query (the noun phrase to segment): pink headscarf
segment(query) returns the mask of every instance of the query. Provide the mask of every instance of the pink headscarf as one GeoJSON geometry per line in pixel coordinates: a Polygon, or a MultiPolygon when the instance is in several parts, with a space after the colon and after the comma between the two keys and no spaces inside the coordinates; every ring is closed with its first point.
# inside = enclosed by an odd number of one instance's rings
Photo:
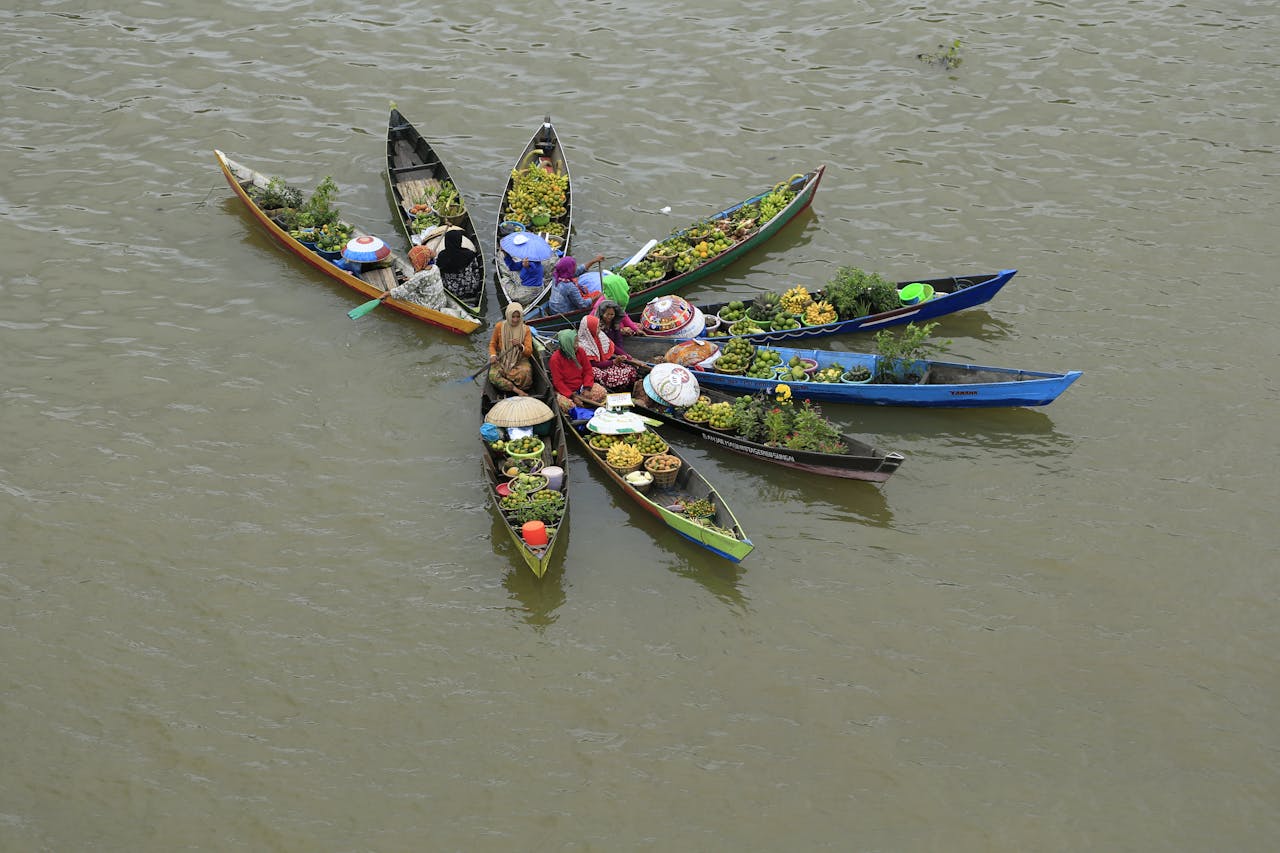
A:
{"type": "Polygon", "coordinates": [[[581,320],[578,331],[578,345],[592,361],[599,361],[611,358],[614,354],[614,344],[600,328],[599,318],[593,314],[588,314],[581,320]]]}
{"type": "Polygon", "coordinates": [[[571,256],[565,256],[558,261],[554,268],[554,279],[558,281],[576,278],[577,268],[577,261],[571,256]]]}

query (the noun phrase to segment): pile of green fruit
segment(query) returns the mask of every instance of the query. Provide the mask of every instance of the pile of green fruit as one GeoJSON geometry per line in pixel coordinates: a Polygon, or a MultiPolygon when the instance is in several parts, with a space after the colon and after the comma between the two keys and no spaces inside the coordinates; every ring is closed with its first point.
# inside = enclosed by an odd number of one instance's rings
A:
{"type": "Polygon", "coordinates": [[[817,382],[832,383],[840,382],[846,369],[838,361],[826,367],[819,368],[812,376],[811,381],[817,382]]]}
{"type": "Polygon", "coordinates": [[[511,493],[526,496],[545,487],[548,479],[544,476],[536,474],[525,474],[521,473],[510,481],[509,486],[511,493]]]}
{"type": "Polygon", "coordinates": [[[668,445],[661,437],[654,433],[647,431],[627,436],[627,442],[642,454],[647,456],[666,452],[668,445]]]}
{"type": "Polygon", "coordinates": [[[721,372],[732,373],[743,373],[752,361],[755,351],[755,346],[748,342],[739,338],[735,338],[726,342],[721,351],[721,355],[714,363],[714,368],[721,372]]]}
{"type": "Polygon", "coordinates": [[[744,318],[731,324],[729,328],[729,333],[734,336],[755,334],[764,331],[757,322],[749,318],[744,318]]]}
{"type": "Polygon", "coordinates": [[[715,429],[726,430],[732,429],[734,422],[734,418],[732,405],[727,402],[719,402],[709,405],[709,414],[708,425],[715,429]]]}
{"type": "Polygon", "coordinates": [[[805,363],[797,356],[793,356],[788,362],[785,368],[785,372],[779,378],[785,381],[810,381],[809,376],[805,369],[805,363]]]}
{"type": "Polygon", "coordinates": [[[747,309],[744,301],[730,301],[717,313],[721,321],[731,324],[743,319],[747,316],[747,309]]]}
{"type": "Polygon", "coordinates": [[[770,379],[774,377],[776,367],[782,362],[781,355],[775,350],[761,347],[756,353],[745,375],[752,378],[770,379]]]}
{"type": "Polygon", "coordinates": [[[562,492],[552,489],[543,489],[532,494],[529,499],[531,503],[540,504],[548,504],[556,506],[562,506],[566,500],[562,492]]]}
{"type": "Polygon", "coordinates": [[[593,434],[588,440],[589,445],[594,449],[601,451],[606,451],[614,444],[621,440],[620,436],[605,434],[593,434]]]}
{"type": "Polygon", "coordinates": [[[667,268],[657,261],[649,260],[643,260],[631,266],[625,268],[619,272],[627,281],[633,293],[665,277],[667,268]]]}
{"type": "Polygon", "coordinates": [[[798,329],[804,324],[794,315],[789,313],[781,313],[772,321],[772,329],[775,331],[784,331],[798,329]]]}
{"type": "Polygon", "coordinates": [[[694,422],[703,423],[709,421],[711,416],[711,400],[704,394],[683,412],[685,419],[694,422]]]}
{"type": "Polygon", "coordinates": [[[504,220],[529,223],[536,212],[544,212],[554,219],[562,218],[567,212],[566,201],[570,175],[556,171],[549,172],[536,162],[521,169],[512,170],[512,185],[506,200],[507,204],[503,214],[504,220]]]}
{"type": "Polygon", "coordinates": [[[538,438],[531,436],[511,440],[506,443],[506,453],[513,455],[517,454],[524,455],[536,453],[540,453],[543,448],[543,442],[538,438]]]}

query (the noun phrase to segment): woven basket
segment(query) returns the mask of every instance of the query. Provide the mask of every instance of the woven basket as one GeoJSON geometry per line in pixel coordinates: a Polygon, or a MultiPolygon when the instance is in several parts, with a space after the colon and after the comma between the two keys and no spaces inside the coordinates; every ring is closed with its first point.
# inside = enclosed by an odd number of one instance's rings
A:
{"type": "Polygon", "coordinates": [[[621,477],[640,469],[640,463],[625,467],[620,467],[607,463],[606,464],[621,477]]]}
{"type": "Polygon", "coordinates": [[[660,454],[649,457],[645,460],[645,469],[651,473],[654,479],[654,486],[661,488],[668,488],[674,485],[682,463],[677,457],[673,457],[666,454],[660,454]],[[674,459],[678,464],[670,470],[664,471],[660,471],[654,470],[651,466],[652,461],[659,458],[668,459],[674,459]]]}

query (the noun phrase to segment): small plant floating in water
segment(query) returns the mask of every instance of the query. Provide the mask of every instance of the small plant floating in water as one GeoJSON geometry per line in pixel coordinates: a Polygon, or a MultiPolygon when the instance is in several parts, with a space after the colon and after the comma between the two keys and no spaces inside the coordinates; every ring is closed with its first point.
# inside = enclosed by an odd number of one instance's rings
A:
{"type": "Polygon", "coordinates": [[[927,63],[937,65],[945,69],[953,69],[959,66],[962,61],[959,51],[961,42],[958,38],[953,41],[949,47],[943,44],[938,44],[938,53],[924,53],[918,54],[918,58],[927,63]]]}

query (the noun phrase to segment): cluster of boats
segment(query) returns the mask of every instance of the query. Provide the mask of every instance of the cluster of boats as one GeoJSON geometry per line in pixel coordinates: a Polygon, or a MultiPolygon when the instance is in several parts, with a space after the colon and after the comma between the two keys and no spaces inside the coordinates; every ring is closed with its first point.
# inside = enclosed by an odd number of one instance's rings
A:
{"type": "MultiPolygon", "coordinates": [[[[539,578],[550,568],[569,510],[568,437],[628,498],[676,534],[737,563],[755,547],[721,495],[667,439],[676,430],[710,445],[762,461],[825,476],[884,483],[903,463],[903,456],[846,434],[822,449],[803,449],[750,437],[686,416],[689,409],[649,395],[615,399],[597,411],[561,412],[545,363],[557,329],[576,327],[584,311],[561,314],[538,313],[529,321],[539,342],[532,390],[527,398],[508,398],[483,379],[480,410],[481,452],[491,503],[527,565],[539,578]],[[647,432],[661,434],[662,441],[636,438],[647,432]]],[[[568,188],[556,222],[512,223],[499,214],[495,235],[483,243],[447,168],[429,143],[393,105],[387,127],[385,179],[405,243],[437,248],[448,231],[459,231],[473,260],[441,276],[438,293],[424,299],[401,286],[416,276],[411,252],[385,246],[376,264],[353,265],[309,239],[287,212],[263,202],[282,182],[214,151],[223,175],[252,217],[291,254],[377,304],[464,336],[485,327],[486,243],[490,247],[495,290],[503,304],[522,299],[527,312],[547,299],[549,286],[532,293],[498,261],[500,241],[511,228],[552,228],[559,255],[569,254],[572,196],[568,188]]],[[[743,341],[786,365],[802,364],[805,369],[766,375],[716,370],[714,356],[689,365],[701,406],[776,393],[781,382],[796,402],[812,400],[859,404],[938,407],[1043,406],[1052,402],[1082,375],[1077,371],[1054,373],[929,360],[914,362],[914,381],[882,381],[885,365],[880,355],[801,348],[808,340],[926,321],[990,301],[1017,271],[1005,271],[899,282],[900,288],[921,284],[931,297],[859,317],[731,334],[726,324],[699,327],[695,340],[713,354],[732,341],[743,341]]],[[[693,224],[733,235],[705,257],[632,284],[627,309],[638,321],[645,307],[721,269],[768,240],[810,205],[826,168],[821,166],[783,181],[693,224]],[[738,213],[765,208],[771,215],[737,228],[738,213]],[[762,200],[781,189],[786,204],[761,205],[762,200]]],[[[546,169],[571,187],[565,151],[548,116],[514,162],[498,210],[507,212],[516,174],[527,168],[546,169]]],[[[667,368],[680,337],[665,333],[627,337],[626,350],[642,377],[667,368]]],[[[632,271],[657,241],[609,268],[632,271]]],[[[334,220],[343,236],[372,236],[346,221],[334,220]]],[[[702,317],[718,317],[727,303],[697,305],[702,317]]]]}

